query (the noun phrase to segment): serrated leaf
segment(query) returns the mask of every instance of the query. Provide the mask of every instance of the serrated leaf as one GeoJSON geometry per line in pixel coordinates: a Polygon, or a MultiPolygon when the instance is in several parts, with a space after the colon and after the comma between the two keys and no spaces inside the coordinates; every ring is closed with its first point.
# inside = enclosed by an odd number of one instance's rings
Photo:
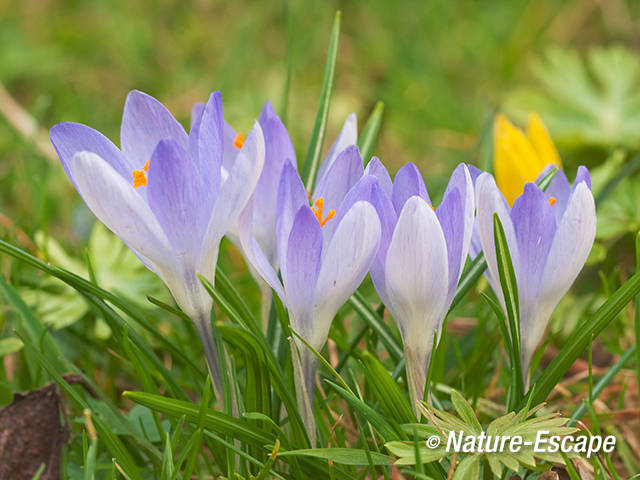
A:
{"type": "Polygon", "coordinates": [[[471,406],[461,394],[455,390],[452,390],[451,395],[451,401],[456,411],[465,423],[470,426],[472,430],[475,434],[479,434],[482,432],[482,428],[471,406]]]}
{"type": "Polygon", "coordinates": [[[476,480],[479,478],[480,462],[480,456],[467,456],[460,462],[455,470],[453,480],[476,480]]]}

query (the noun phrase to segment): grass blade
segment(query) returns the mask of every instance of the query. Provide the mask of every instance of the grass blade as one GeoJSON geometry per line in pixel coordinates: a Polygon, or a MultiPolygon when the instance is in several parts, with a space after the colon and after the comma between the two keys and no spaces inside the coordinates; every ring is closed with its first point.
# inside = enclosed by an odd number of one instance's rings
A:
{"type": "Polygon", "coordinates": [[[358,140],[358,144],[365,167],[372,155],[374,146],[376,142],[382,121],[384,109],[384,103],[378,100],[358,140]]]}
{"type": "Polygon", "coordinates": [[[338,50],[339,43],[341,12],[337,11],[335,17],[331,35],[320,98],[320,102],[315,121],[309,145],[303,166],[302,173],[302,178],[308,191],[312,191],[316,173],[318,168],[326,131],[331,97],[334,84],[338,50]]]}
{"type": "Polygon", "coordinates": [[[512,360],[511,369],[512,383],[509,398],[509,407],[512,411],[524,395],[524,378],[526,374],[522,369],[520,353],[520,316],[517,283],[511,257],[504,230],[497,213],[493,214],[494,225],[494,237],[498,270],[502,291],[507,312],[510,339],[507,343],[508,347],[512,350],[511,355],[512,360]]]}

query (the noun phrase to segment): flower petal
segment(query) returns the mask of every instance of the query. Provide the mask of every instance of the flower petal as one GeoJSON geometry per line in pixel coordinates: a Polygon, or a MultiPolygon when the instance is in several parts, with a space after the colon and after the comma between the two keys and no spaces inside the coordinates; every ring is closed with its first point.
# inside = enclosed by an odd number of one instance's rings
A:
{"type": "Polygon", "coordinates": [[[331,322],[338,310],[354,292],[363,280],[373,261],[379,244],[380,236],[380,223],[376,212],[372,205],[366,202],[357,202],[340,223],[326,251],[315,288],[313,310],[313,330],[306,338],[312,346],[319,349],[325,344],[331,322]]]}
{"type": "Polygon", "coordinates": [[[449,304],[452,300],[469,251],[474,222],[475,201],[471,177],[466,165],[461,164],[453,172],[440,205],[437,209],[436,213],[445,237],[448,255],[449,279],[447,299],[449,304]]]}
{"type": "Polygon", "coordinates": [[[281,263],[286,262],[285,274],[283,274],[283,280],[288,308],[292,315],[294,329],[302,334],[308,333],[315,326],[307,324],[312,320],[310,316],[314,290],[320,268],[322,249],[322,229],[311,209],[303,205],[296,214],[289,237],[287,256],[281,263]]]}
{"type": "Polygon", "coordinates": [[[238,218],[238,235],[244,253],[247,260],[260,275],[276,292],[282,301],[286,304],[286,297],[281,283],[273,266],[265,255],[261,247],[257,241],[253,233],[253,201],[250,201],[238,218]]]}
{"type": "Polygon", "coordinates": [[[405,204],[399,216],[388,250],[386,260],[386,286],[389,299],[388,306],[400,329],[406,348],[424,351],[424,341],[428,343],[431,348],[432,336],[424,335],[434,331],[446,313],[448,282],[448,266],[446,241],[439,222],[431,206],[420,197],[412,196],[405,204]]]}
{"type": "MultiPolygon", "coordinates": [[[[279,260],[286,259],[288,248],[288,240],[295,216],[302,206],[309,206],[305,189],[302,181],[297,171],[290,161],[286,161],[280,179],[278,190],[276,225],[276,240],[279,260]]],[[[286,267],[286,262],[281,262],[280,269],[283,275],[285,275],[286,267]]]]}
{"type": "Polygon", "coordinates": [[[518,246],[513,225],[511,220],[509,207],[501,192],[498,188],[493,177],[487,173],[482,173],[476,181],[476,200],[478,231],[482,247],[488,266],[486,275],[500,303],[504,308],[504,299],[500,285],[495,246],[493,223],[493,214],[497,213],[504,230],[514,269],[517,275],[519,270],[518,265],[519,259],[518,246]]]}
{"type": "Polygon", "coordinates": [[[117,172],[125,179],[132,181],[132,173],[133,167],[114,144],[100,132],[82,124],[69,122],[65,122],[56,125],[50,129],[50,138],[61,161],[65,171],[75,185],[75,181],[71,175],[71,166],[72,160],[75,154],[82,151],[95,153],[105,161],[117,172]]]}
{"type": "Polygon", "coordinates": [[[164,139],[159,142],[152,156],[149,169],[147,191],[147,199],[151,209],[170,241],[176,254],[193,268],[198,257],[203,235],[208,222],[210,213],[202,204],[205,189],[201,177],[195,172],[196,168],[190,156],[174,139],[164,139]]]}
{"type": "Polygon", "coordinates": [[[277,210],[278,189],[273,187],[278,185],[281,177],[285,161],[289,160],[294,167],[296,158],[293,146],[285,126],[273,110],[271,105],[268,101],[264,107],[259,120],[265,139],[265,161],[263,170],[254,193],[254,234],[273,266],[276,264],[277,254],[276,236],[275,229],[277,210]]]}
{"type": "Polygon", "coordinates": [[[330,149],[324,161],[320,166],[316,176],[316,184],[320,182],[339,154],[350,145],[357,145],[357,118],[355,113],[351,113],[347,118],[340,133],[330,149]]]}
{"type": "Polygon", "coordinates": [[[520,310],[520,320],[522,336],[530,330],[535,319],[535,313],[538,307],[542,276],[556,229],[556,222],[552,207],[539,187],[531,183],[527,183],[521,196],[517,198],[511,211],[511,216],[518,246],[519,258],[519,268],[517,272],[517,281],[520,310]]]}
{"type": "Polygon", "coordinates": [[[148,205],[128,181],[115,171],[113,167],[95,153],[89,152],[80,152],[75,154],[71,163],[71,171],[79,192],[87,205],[100,221],[133,249],[152,262],[154,271],[159,274],[174,261],[169,241],[148,205]]]}
{"type": "Polygon", "coordinates": [[[379,157],[374,156],[368,164],[365,170],[364,174],[367,175],[367,174],[375,176],[378,180],[380,186],[385,193],[391,198],[392,194],[393,187],[393,183],[389,174],[387,170],[382,163],[378,158],[379,157]]]}
{"type": "Polygon", "coordinates": [[[154,98],[140,91],[134,90],[128,94],[125,104],[121,128],[121,148],[124,155],[135,168],[141,169],[150,158],[160,140],[166,138],[174,138],[183,149],[188,150],[188,138],[184,129],[164,106],[154,98]]]}
{"type": "Polygon", "coordinates": [[[255,122],[252,130],[239,153],[226,181],[222,184],[219,194],[214,204],[204,238],[199,266],[199,271],[211,280],[214,274],[220,240],[231,227],[247,204],[250,199],[263,167],[265,148],[263,134],[258,122],[255,122]]]}
{"type": "Polygon", "coordinates": [[[317,184],[314,190],[313,199],[323,198],[324,202],[324,209],[325,213],[331,210],[337,210],[347,193],[363,175],[364,169],[357,145],[351,145],[341,152],[317,184]]]}
{"type": "Polygon", "coordinates": [[[223,129],[222,104],[220,92],[214,92],[210,96],[200,116],[196,121],[189,135],[189,150],[193,163],[193,170],[189,173],[199,177],[204,188],[201,193],[200,204],[203,210],[210,212],[217,197],[222,180],[221,173],[223,150],[223,129]]]}
{"type": "Polygon", "coordinates": [[[526,351],[531,355],[541,338],[549,318],[553,310],[572,284],[585,263],[595,239],[596,223],[595,205],[592,193],[585,182],[580,182],[571,195],[566,211],[557,227],[542,275],[538,318],[525,338],[523,331],[523,355],[526,351]]]}
{"type": "Polygon", "coordinates": [[[392,201],[398,215],[399,215],[406,201],[413,196],[418,196],[422,198],[429,204],[431,203],[424,181],[420,172],[416,165],[412,163],[407,163],[396,174],[393,185],[392,197],[392,201]]]}

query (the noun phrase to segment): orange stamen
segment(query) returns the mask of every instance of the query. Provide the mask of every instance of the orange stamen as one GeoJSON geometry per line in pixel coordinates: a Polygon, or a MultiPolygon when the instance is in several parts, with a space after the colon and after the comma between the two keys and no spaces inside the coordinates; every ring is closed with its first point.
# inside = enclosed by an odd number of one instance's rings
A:
{"type": "Polygon", "coordinates": [[[135,189],[136,189],[141,186],[146,186],[147,184],[147,178],[145,174],[145,171],[141,170],[133,170],[132,174],[133,176],[133,185],[135,189]]]}
{"type": "Polygon", "coordinates": [[[554,197],[550,197],[549,200],[548,199],[550,205],[553,206],[556,202],[556,198],[554,197]]]}
{"type": "Polygon", "coordinates": [[[326,218],[325,216],[323,220],[323,212],[324,202],[323,198],[318,198],[314,204],[311,208],[321,227],[324,227],[325,223],[333,218],[334,218],[336,212],[333,209],[328,212],[326,218]]]}
{"type": "Polygon", "coordinates": [[[144,166],[143,169],[144,171],[148,173],[150,160],[147,160],[147,161],[144,166]]]}
{"type": "Polygon", "coordinates": [[[243,147],[245,139],[244,135],[242,133],[238,133],[236,137],[235,138],[233,145],[238,149],[240,149],[243,147]]]}

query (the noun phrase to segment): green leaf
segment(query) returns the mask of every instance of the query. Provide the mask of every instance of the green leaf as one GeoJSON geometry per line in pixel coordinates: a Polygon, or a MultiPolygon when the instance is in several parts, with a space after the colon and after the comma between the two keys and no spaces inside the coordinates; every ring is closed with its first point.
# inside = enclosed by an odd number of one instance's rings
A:
{"type": "Polygon", "coordinates": [[[364,466],[369,465],[370,458],[374,465],[389,465],[392,459],[386,455],[374,452],[369,452],[370,457],[368,459],[367,451],[358,449],[340,448],[317,448],[315,449],[305,449],[282,452],[279,453],[278,457],[299,456],[305,456],[329,460],[339,464],[359,466],[364,466]]]}
{"type": "Polygon", "coordinates": [[[458,464],[453,477],[453,480],[475,480],[479,478],[480,464],[480,457],[475,455],[464,457],[464,459],[458,464]]]}
{"type": "MultiPolygon", "coordinates": [[[[204,427],[224,435],[228,435],[243,441],[260,447],[275,441],[275,435],[255,427],[251,422],[208,409],[206,409],[202,421],[204,427]]],[[[141,392],[125,391],[122,395],[134,402],[170,416],[178,418],[184,415],[187,421],[197,425],[200,419],[200,412],[201,406],[195,404],[158,395],[141,392]]]]}
{"type": "Polygon", "coordinates": [[[17,352],[21,350],[23,346],[23,342],[19,339],[14,337],[10,337],[6,338],[0,339],[0,357],[13,353],[17,352]]]}
{"type": "Polygon", "coordinates": [[[524,378],[525,372],[522,372],[520,350],[520,318],[517,281],[504,230],[497,213],[493,214],[495,249],[500,282],[507,312],[510,340],[506,344],[511,350],[510,354],[511,362],[510,366],[511,372],[511,387],[509,397],[509,408],[513,410],[524,394],[524,378]]]}
{"type": "Polygon", "coordinates": [[[302,178],[308,191],[312,191],[316,173],[318,168],[326,131],[331,98],[334,82],[339,44],[341,12],[337,11],[335,17],[332,30],[325,69],[322,88],[320,96],[320,101],[309,145],[302,170],[302,178]]]}
{"type": "Polygon", "coordinates": [[[534,63],[533,68],[536,85],[518,88],[508,94],[504,106],[506,111],[518,120],[524,121],[530,111],[537,111],[544,120],[552,135],[558,142],[573,146],[587,145],[604,147],[621,146],[637,149],[640,141],[640,93],[637,86],[640,81],[640,62],[634,52],[618,46],[604,48],[591,48],[584,59],[573,49],[554,48],[547,51],[543,58],[534,63]]]}
{"type": "Polygon", "coordinates": [[[351,407],[355,410],[368,422],[372,425],[372,426],[384,440],[399,440],[407,437],[398,424],[391,419],[386,418],[362,401],[352,393],[344,389],[331,381],[327,380],[334,390],[344,398],[351,407]]]}
{"type": "Polygon", "coordinates": [[[364,352],[361,357],[362,362],[365,370],[365,378],[367,382],[371,387],[373,395],[380,403],[384,411],[397,422],[402,424],[415,421],[415,417],[405,395],[379,360],[368,352],[364,352]]]}
{"type": "Polygon", "coordinates": [[[358,143],[362,158],[365,165],[369,162],[372,155],[374,146],[376,142],[382,121],[384,109],[384,102],[378,101],[375,106],[358,140],[358,143]]]}
{"type": "Polygon", "coordinates": [[[472,427],[472,430],[478,435],[482,432],[482,428],[471,406],[461,394],[455,390],[452,390],[451,395],[451,401],[456,411],[462,420],[467,424],[472,427]]]}

